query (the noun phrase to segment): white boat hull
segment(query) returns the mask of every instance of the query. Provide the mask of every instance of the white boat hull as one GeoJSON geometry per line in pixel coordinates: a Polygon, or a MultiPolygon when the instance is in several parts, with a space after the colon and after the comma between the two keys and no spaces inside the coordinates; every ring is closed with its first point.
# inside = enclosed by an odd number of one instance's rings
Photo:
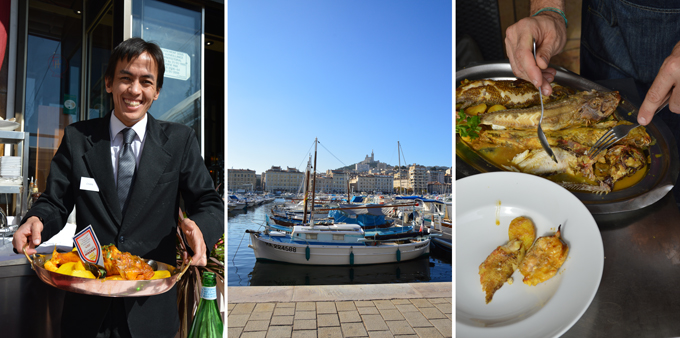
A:
{"type": "Polygon", "coordinates": [[[391,263],[410,260],[430,253],[430,239],[403,244],[397,244],[393,242],[386,242],[373,246],[369,246],[359,243],[355,246],[339,245],[309,245],[309,260],[306,253],[307,244],[285,243],[260,237],[255,233],[250,233],[251,241],[256,259],[308,265],[359,265],[391,263]],[[353,264],[350,261],[350,253],[353,253],[353,264]]]}

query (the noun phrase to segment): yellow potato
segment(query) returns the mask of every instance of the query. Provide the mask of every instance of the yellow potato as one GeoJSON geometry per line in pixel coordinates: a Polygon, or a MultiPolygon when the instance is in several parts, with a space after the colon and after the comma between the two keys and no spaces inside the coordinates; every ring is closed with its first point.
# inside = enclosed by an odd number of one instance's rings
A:
{"type": "Polygon", "coordinates": [[[508,233],[510,241],[517,239],[521,240],[523,243],[523,248],[526,252],[532,245],[536,237],[535,228],[533,222],[528,217],[521,216],[512,220],[509,226],[508,233]]]}
{"type": "Polygon", "coordinates": [[[159,271],[154,271],[154,276],[150,279],[159,279],[171,277],[171,275],[169,271],[165,270],[157,270],[159,271]]]}
{"type": "Polygon", "coordinates": [[[75,262],[68,262],[63,264],[57,269],[57,271],[56,272],[67,275],[71,275],[72,272],[74,268],[75,262]]]}
{"type": "Polygon", "coordinates": [[[483,103],[478,105],[470,107],[466,109],[465,110],[465,114],[472,116],[475,116],[486,111],[487,107],[487,105],[483,103]]]}
{"type": "Polygon", "coordinates": [[[487,113],[489,113],[500,110],[504,110],[507,108],[502,105],[498,104],[494,105],[487,110],[487,113]]]}
{"type": "Polygon", "coordinates": [[[75,270],[79,270],[82,271],[86,270],[82,262],[81,261],[77,261],[77,263],[76,261],[73,269],[75,270]]]}
{"type": "Polygon", "coordinates": [[[49,271],[56,272],[58,269],[56,265],[50,260],[49,260],[45,262],[44,267],[45,269],[49,271]]]}
{"type": "Polygon", "coordinates": [[[95,279],[95,277],[90,271],[84,270],[73,270],[71,274],[71,276],[84,278],[95,279]]]}

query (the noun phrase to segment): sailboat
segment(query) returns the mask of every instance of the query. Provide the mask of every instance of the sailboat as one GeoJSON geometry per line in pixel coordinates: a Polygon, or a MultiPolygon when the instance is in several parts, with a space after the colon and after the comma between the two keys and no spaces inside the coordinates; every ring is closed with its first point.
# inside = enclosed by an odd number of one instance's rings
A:
{"type": "MultiPolygon", "coordinates": [[[[430,234],[426,231],[422,231],[415,234],[411,232],[408,237],[379,237],[375,234],[367,234],[360,224],[335,223],[328,225],[314,225],[314,203],[312,203],[308,221],[307,218],[308,212],[303,212],[303,225],[294,225],[291,232],[267,225],[264,231],[246,230],[251,240],[249,247],[253,249],[257,260],[269,260],[296,264],[315,265],[359,265],[389,263],[399,262],[414,259],[430,253],[430,234]]],[[[316,159],[318,139],[315,139],[314,173],[312,177],[316,177],[316,159]]],[[[303,211],[307,210],[309,188],[305,190],[303,211]]],[[[315,197],[314,180],[312,181],[311,194],[311,202],[315,197]]]]}

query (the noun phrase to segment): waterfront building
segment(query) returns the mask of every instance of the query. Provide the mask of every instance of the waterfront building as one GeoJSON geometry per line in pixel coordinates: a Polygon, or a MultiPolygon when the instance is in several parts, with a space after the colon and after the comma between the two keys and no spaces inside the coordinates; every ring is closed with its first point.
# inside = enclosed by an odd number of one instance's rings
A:
{"type": "Polygon", "coordinates": [[[323,175],[317,175],[316,178],[315,186],[314,187],[316,192],[320,192],[329,193],[332,191],[333,187],[333,179],[334,178],[323,175]]]}
{"type": "Polygon", "coordinates": [[[369,174],[367,175],[359,175],[355,177],[350,180],[350,184],[355,185],[355,191],[361,192],[376,193],[381,193],[392,192],[393,188],[393,177],[386,175],[373,175],[369,174]]]}
{"type": "Polygon", "coordinates": [[[295,168],[288,167],[285,171],[279,166],[273,166],[264,173],[264,179],[265,191],[270,192],[296,192],[301,188],[306,175],[295,168]]]}
{"type": "Polygon", "coordinates": [[[351,180],[351,183],[355,183],[356,185],[356,191],[359,192],[371,192],[375,191],[375,179],[374,175],[359,175],[357,176],[351,180]]]}
{"type": "Polygon", "coordinates": [[[331,192],[336,193],[346,193],[348,188],[347,183],[348,179],[348,175],[346,172],[339,170],[328,170],[326,176],[332,177],[332,185],[331,192]]]}
{"type": "Polygon", "coordinates": [[[233,191],[237,191],[241,190],[248,191],[254,191],[257,187],[257,178],[254,170],[244,169],[228,169],[227,172],[228,186],[228,190],[233,191]]]}
{"type": "Polygon", "coordinates": [[[436,170],[427,170],[426,176],[430,177],[426,177],[428,182],[435,182],[444,183],[444,177],[445,175],[444,171],[436,170]]]}
{"type": "Polygon", "coordinates": [[[393,175],[393,188],[396,193],[401,193],[408,192],[409,188],[409,177],[408,170],[397,167],[393,175]]]}
{"type": "Polygon", "coordinates": [[[431,194],[443,194],[450,193],[451,191],[451,183],[447,184],[438,182],[434,182],[432,181],[427,183],[427,192],[431,194]]]}
{"type": "Polygon", "coordinates": [[[412,193],[417,194],[427,191],[426,169],[423,165],[418,165],[414,163],[414,164],[409,167],[408,175],[409,179],[409,189],[411,189],[412,193]]]}
{"type": "Polygon", "coordinates": [[[393,190],[393,177],[389,175],[375,175],[375,191],[383,193],[391,193],[393,190]]]}

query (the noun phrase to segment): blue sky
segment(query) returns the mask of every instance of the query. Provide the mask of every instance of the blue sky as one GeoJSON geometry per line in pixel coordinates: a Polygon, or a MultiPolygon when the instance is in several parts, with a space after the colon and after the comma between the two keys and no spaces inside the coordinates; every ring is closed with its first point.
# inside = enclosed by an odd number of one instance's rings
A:
{"type": "Polygon", "coordinates": [[[255,170],[259,174],[273,166],[305,168],[308,153],[316,136],[319,140],[317,171],[333,169],[361,161],[374,150],[376,160],[393,165],[398,164],[397,141],[401,143],[404,156],[401,161],[429,166],[452,166],[452,1],[346,0],[312,1],[291,0],[263,1],[231,0],[228,4],[228,129],[227,168],[255,170]]]}

